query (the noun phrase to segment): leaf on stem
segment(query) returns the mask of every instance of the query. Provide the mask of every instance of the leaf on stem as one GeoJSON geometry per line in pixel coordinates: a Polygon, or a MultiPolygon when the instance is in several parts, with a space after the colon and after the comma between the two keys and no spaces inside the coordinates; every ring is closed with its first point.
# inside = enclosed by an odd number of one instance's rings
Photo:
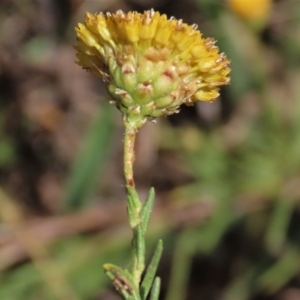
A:
{"type": "Polygon", "coordinates": [[[154,188],[151,188],[149,191],[148,196],[145,203],[142,208],[140,215],[142,230],[142,234],[145,235],[149,221],[153,206],[155,196],[155,192],[154,188]]]}
{"type": "Polygon", "coordinates": [[[127,210],[131,228],[133,228],[139,224],[140,222],[140,216],[139,216],[141,208],[141,203],[139,199],[139,197],[134,187],[127,186],[127,200],[128,198],[127,205],[127,210]]]}
{"type": "Polygon", "coordinates": [[[143,265],[143,269],[144,268],[145,250],[145,241],[142,231],[141,225],[140,225],[136,227],[135,232],[135,241],[136,251],[138,263],[139,266],[143,265]]]}
{"type": "Polygon", "coordinates": [[[158,300],[159,298],[160,289],[161,281],[159,277],[156,277],[151,291],[150,300],[158,300]]]}
{"type": "Polygon", "coordinates": [[[140,300],[140,295],[139,297],[138,289],[135,285],[132,277],[128,270],[124,269],[121,268],[112,264],[105,264],[103,267],[108,277],[110,278],[118,292],[127,300],[140,300]]]}
{"type": "MultiPolygon", "coordinates": [[[[158,242],[151,261],[148,267],[144,278],[141,285],[141,290],[142,300],[146,300],[147,297],[152,285],[157,269],[162,253],[163,249],[163,244],[162,240],[159,240],[158,242]]],[[[152,291],[153,291],[155,285],[155,281],[152,288],[152,291]]],[[[151,299],[152,299],[152,295],[154,292],[151,292],[151,299]]],[[[157,281],[158,277],[154,280],[157,281]]],[[[160,284],[160,279],[159,281],[159,286],[160,284]]],[[[159,299],[157,298],[153,298],[154,299],[159,299]]],[[[157,296],[158,298],[158,293],[157,296]]]]}

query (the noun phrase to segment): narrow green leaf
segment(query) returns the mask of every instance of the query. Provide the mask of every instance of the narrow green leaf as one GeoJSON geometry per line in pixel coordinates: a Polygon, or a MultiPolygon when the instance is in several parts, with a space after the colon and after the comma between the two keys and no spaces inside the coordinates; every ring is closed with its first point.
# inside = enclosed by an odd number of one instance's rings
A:
{"type": "Polygon", "coordinates": [[[149,191],[148,196],[145,203],[142,208],[140,216],[142,227],[142,234],[145,235],[148,225],[150,217],[153,207],[153,205],[155,197],[155,192],[154,188],[151,188],[149,191]]]}
{"type": "Polygon", "coordinates": [[[140,211],[141,207],[141,202],[138,195],[136,190],[135,189],[135,188],[128,186],[127,187],[127,192],[128,198],[130,198],[132,202],[133,208],[134,206],[137,211],[140,211]]]}
{"type": "Polygon", "coordinates": [[[134,233],[133,244],[136,261],[138,270],[143,271],[144,267],[145,255],[145,240],[143,235],[142,234],[142,230],[140,224],[133,229],[134,233]]]}
{"type": "Polygon", "coordinates": [[[140,215],[141,205],[142,205],[139,199],[139,197],[134,187],[127,187],[127,211],[131,228],[133,228],[140,224],[140,218],[139,213],[140,215]]]}
{"type": "Polygon", "coordinates": [[[148,267],[144,278],[141,285],[141,290],[142,300],[146,300],[147,297],[152,285],[157,269],[162,253],[163,249],[163,244],[162,240],[159,240],[158,242],[151,261],[148,267]]]}
{"type": "Polygon", "coordinates": [[[138,291],[138,289],[134,283],[134,281],[130,273],[126,270],[112,264],[105,264],[103,267],[108,277],[110,278],[118,292],[127,300],[141,300],[138,291]]]}
{"type": "Polygon", "coordinates": [[[113,123],[112,112],[112,108],[110,104],[106,104],[101,106],[97,115],[93,121],[80,151],[74,165],[66,187],[63,208],[66,210],[72,210],[81,208],[87,203],[87,199],[96,185],[98,176],[105,165],[107,155],[110,145],[110,138],[112,135],[113,123]]]}
{"type": "Polygon", "coordinates": [[[161,281],[159,277],[156,277],[154,281],[154,283],[151,291],[150,300],[157,300],[159,299],[160,289],[161,281]]]}
{"type": "Polygon", "coordinates": [[[129,221],[131,228],[132,228],[136,227],[139,222],[139,216],[137,210],[136,212],[136,207],[132,198],[128,193],[127,198],[127,212],[129,221]]]}
{"type": "Polygon", "coordinates": [[[130,296],[128,292],[127,291],[127,285],[126,287],[121,285],[121,282],[117,279],[116,278],[115,274],[109,271],[105,271],[106,275],[108,276],[118,292],[118,293],[122,295],[125,300],[129,300],[130,298],[130,296]]]}

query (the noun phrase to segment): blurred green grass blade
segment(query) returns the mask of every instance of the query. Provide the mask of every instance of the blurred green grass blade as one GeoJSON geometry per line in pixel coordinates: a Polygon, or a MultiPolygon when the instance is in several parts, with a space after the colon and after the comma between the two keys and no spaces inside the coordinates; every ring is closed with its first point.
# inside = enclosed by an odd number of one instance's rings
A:
{"type": "MultiPolygon", "coordinates": [[[[5,121],[4,115],[4,111],[3,113],[0,109],[0,168],[8,168],[12,166],[16,159],[16,153],[15,144],[14,140],[5,133],[5,124],[4,119],[5,121]]],[[[0,104],[1,102],[1,97],[0,99],[0,104]]]]}
{"type": "Polygon", "coordinates": [[[205,13],[206,16],[211,19],[214,18],[216,18],[222,11],[222,7],[219,2],[219,0],[198,0],[196,1],[200,11],[205,13]]]}
{"type": "Polygon", "coordinates": [[[288,199],[279,198],[275,203],[274,210],[272,214],[268,229],[267,230],[265,240],[266,246],[268,250],[272,254],[279,254],[286,241],[287,231],[293,212],[294,207],[290,200],[288,199]]]}
{"type": "Polygon", "coordinates": [[[226,88],[229,90],[229,94],[235,99],[239,99],[244,94],[254,87],[254,83],[262,83],[263,73],[263,67],[259,64],[260,58],[258,53],[252,51],[251,56],[248,49],[244,49],[241,51],[239,42],[238,42],[236,37],[242,35],[244,40],[246,40],[248,44],[255,45],[255,36],[245,28],[236,20],[227,13],[223,12],[217,20],[216,19],[213,35],[217,40],[217,44],[221,51],[226,53],[226,55],[231,61],[230,67],[231,71],[230,75],[231,79],[231,84],[226,88]],[[251,58],[251,64],[247,63],[247,59],[251,58]]]}
{"type": "Polygon", "coordinates": [[[166,300],[181,300],[186,298],[186,293],[189,277],[190,272],[192,255],[195,253],[194,247],[190,247],[191,240],[195,234],[194,228],[191,229],[188,229],[181,233],[176,243],[172,264],[171,274],[167,293],[166,300]]]}
{"type": "Polygon", "coordinates": [[[42,277],[36,269],[32,264],[26,264],[6,274],[2,273],[0,277],[0,299],[8,299],[6,300],[14,299],[12,300],[25,299],[23,300],[29,299],[32,294],[32,290],[35,289],[38,285],[42,284],[42,277]]]}
{"type": "Polygon", "coordinates": [[[231,200],[219,197],[220,201],[213,214],[206,224],[200,228],[198,227],[193,228],[193,231],[191,231],[189,240],[187,242],[188,247],[195,252],[197,251],[201,253],[209,253],[217,247],[226,231],[233,223],[237,221],[237,217],[234,215],[230,209],[231,200]]]}
{"type": "Polygon", "coordinates": [[[299,156],[300,150],[300,133],[299,135],[300,129],[300,92],[299,81],[297,77],[293,82],[293,85],[296,91],[294,96],[295,98],[295,103],[291,120],[292,121],[290,133],[292,142],[288,149],[290,154],[287,158],[288,158],[288,162],[291,169],[295,168],[297,173],[298,167],[299,156]]]}
{"type": "Polygon", "coordinates": [[[217,246],[225,232],[229,227],[229,226],[236,221],[236,217],[231,212],[231,200],[230,196],[222,197],[221,193],[229,193],[220,188],[220,195],[216,198],[219,199],[218,206],[215,210],[214,214],[205,226],[188,228],[181,234],[176,244],[172,267],[170,282],[166,299],[169,300],[181,300],[186,298],[186,293],[189,277],[192,257],[196,252],[205,253],[209,253],[217,246]]]}
{"type": "Polygon", "coordinates": [[[235,277],[233,281],[230,283],[228,287],[224,293],[223,300],[246,300],[250,299],[251,293],[251,286],[253,282],[253,278],[255,274],[255,268],[253,268],[249,270],[245,272],[245,273],[235,277]]]}
{"type": "Polygon", "coordinates": [[[128,232],[121,229],[114,234],[104,233],[96,237],[80,238],[77,243],[62,241],[63,252],[63,256],[60,251],[60,262],[65,269],[71,284],[77,293],[79,298],[82,300],[94,299],[95,295],[104,290],[109,283],[109,279],[103,270],[103,265],[106,263],[111,261],[119,265],[120,265],[129,260],[130,252],[128,241],[132,235],[128,232]]]}
{"type": "Polygon", "coordinates": [[[0,135],[0,167],[2,168],[6,168],[11,167],[14,162],[16,158],[16,155],[13,143],[7,138],[2,136],[1,137],[1,132],[0,135]]]}
{"type": "Polygon", "coordinates": [[[272,294],[276,292],[280,289],[287,283],[295,276],[299,273],[300,263],[300,253],[299,248],[295,247],[291,247],[291,248],[287,250],[285,254],[282,255],[278,262],[277,262],[267,270],[258,277],[257,282],[257,286],[258,290],[262,289],[263,290],[270,294],[272,294]]]}
{"type": "Polygon", "coordinates": [[[244,53],[248,51],[247,49],[240,50],[241,46],[240,39],[237,39],[237,36],[243,36],[243,41],[248,38],[248,40],[253,38],[253,34],[245,28],[243,31],[242,24],[236,20],[228,13],[223,9],[218,0],[197,0],[196,2],[202,12],[212,21],[208,34],[212,35],[217,41],[217,45],[222,53],[223,51],[231,61],[231,66],[230,64],[231,71],[230,75],[231,79],[231,83],[228,87],[224,88],[229,91],[229,95],[234,99],[238,99],[253,86],[253,81],[254,79],[251,73],[253,70],[253,65],[246,64],[248,57],[245,57],[244,53]],[[242,35],[240,34],[242,29],[242,35]],[[249,67],[251,68],[249,73],[249,67]]]}
{"type": "Polygon", "coordinates": [[[110,139],[112,135],[113,124],[112,115],[112,110],[114,109],[110,104],[106,103],[101,106],[97,115],[93,121],[83,144],[80,152],[74,165],[67,184],[65,194],[63,205],[64,210],[76,210],[86,205],[88,197],[91,193],[96,184],[98,175],[100,174],[104,167],[108,151],[110,147],[110,139]]]}

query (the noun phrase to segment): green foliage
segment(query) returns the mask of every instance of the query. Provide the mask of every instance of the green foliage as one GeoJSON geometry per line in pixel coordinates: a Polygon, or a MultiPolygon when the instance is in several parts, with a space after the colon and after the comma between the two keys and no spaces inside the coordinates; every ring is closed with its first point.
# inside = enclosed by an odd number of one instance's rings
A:
{"type": "Polygon", "coordinates": [[[158,300],[160,289],[160,281],[159,277],[155,277],[159,262],[162,254],[163,248],[162,240],[158,241],[157,245],[152,258],[144,274],[145,266],[145,244],[146,236],[145,236],[153,206],[155,195],[154,188],[150,189],[148,196],[143,206],[134,187],[127,186],[127,208],[129,219],[133,234],[132,243],[132,252],[131,269],[130,271],[112,264],[104,264],[104,269],[107,275],[111,280],[118,292],[122,295],[124,300],[147,300],[147,297],[151,289],[150,299],[158,300]],[[142,281],[141,280],[142,274],[144,277],[142,281]]]}
{"type": "Polygon", "coordinates": [[[112,131],[112,106],[107,103],[99,108],[99,112],[94,121],[86,137],[86,139],[83,143],[81,152],[79,154],[70,176],[66,189],[66,195],[64,199],[64,206],[66,210],[71,210],[78,209],[86,205],[87,200],[96,185],[99,173],[101,173],[105,164],[107,155],[110,148],[110,140],[113,134],[112,131]]]}
{"type": "MultiPolygon", "coordinates": [[[[3,113],[0,112],[0,167],[5,169],[11,167],[15,160],[15,149],[13,141],[4,131],[4,118],[3,113]]],[[[0,100],[1,102],[1,97],[0,100]]]]}

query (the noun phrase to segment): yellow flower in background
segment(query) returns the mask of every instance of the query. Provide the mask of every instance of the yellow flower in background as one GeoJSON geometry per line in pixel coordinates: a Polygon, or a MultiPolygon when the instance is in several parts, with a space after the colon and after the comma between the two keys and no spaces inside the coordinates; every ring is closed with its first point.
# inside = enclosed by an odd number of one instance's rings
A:
{"type": "Polygon", "coordinates": [[[84,24],[80,24],[75,28],[78,38],[76,47],[77,53],[77,63],[85,69],[102,78],[108,85],[108,90],[116,105],[130,122],[135,122],[138,128],[149,119],[178,112],[179,106],[184,103],[190,105],[199,100],[204,101],[211,101],[218,97],[220,86],[228,84],[230,80],[227,75],[230,71],[229,62],[224,53],[220,53],[212,38],[203,38],[196,25],[190,26],[174,18],[167,19],[166,15],[150,10],[142,14],[135,12],[124,13],[120,11],[113,14],[93,14],[87,13],[84,24]]]}
{"type": "Polygon", "coordinates": [[[253,22],[265,22],[268,18],[270,14],[272,5],[272,0],[228,0],[229,5],[232,10],[238,15],[242,18],[248,21],[253,22]]]}

